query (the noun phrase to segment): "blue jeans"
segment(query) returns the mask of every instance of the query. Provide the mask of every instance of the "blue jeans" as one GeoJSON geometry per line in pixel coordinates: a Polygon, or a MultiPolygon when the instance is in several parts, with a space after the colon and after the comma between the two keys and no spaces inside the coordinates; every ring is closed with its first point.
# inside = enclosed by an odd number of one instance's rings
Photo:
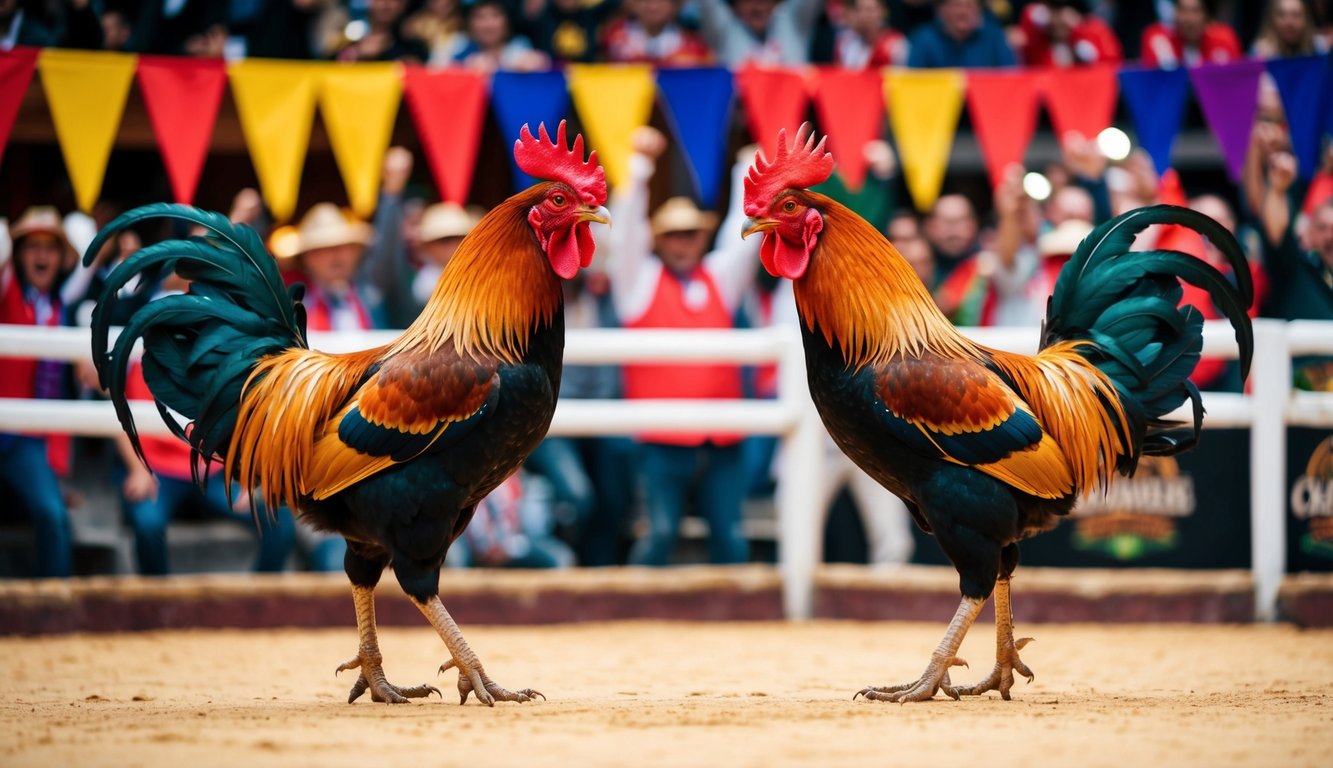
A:
{"type": "MultiPolygon", "coordinates": [[[[133,530],[139,570],[143,575],[165,575],[169,572],[166,534],[169,520],[181,506],[192,503],[201,506],[208,514],[237,521],[254,530],[255,523],[248,511],[235,511],[227,501],[225,484],[220,477],[212,477],[203,492],[191,481],[156,475],[159,485],[156,500],[130,501],[122,498],[122,506],[128,523],[133,530]]],[[[256,499],[259,516],[259,548],[254,569],[263,572],[278,572],[284,569],[295,542],[295,527],[290,513],[284,506],[271,521],[256,499]]],[[[123,480],[124,469],[119,468],[117,482],[123,480]]]]}
{"type": "Polygon", "coordinates": [[[0,438],[0,477],[17,495],[20,509],[28,516],[34,526],[37,554],[37,577],[69,577],[72,569],[72,538],[69,517],[58,480],[47,458],[45,438],[10,434],[2,434],[0,438]]]}
{"type": "Polygon", "coordinates": [[[630,555],[630,564],[659,566],[668,564],[678,536],[678,529],[687,501],[692,498],[698,512],[709,524],[709,559],[715,564],[741,563],[748,559],[748,543],[741,530],[742,506],[746,488],[741,445],[717,446],[707,443],[697,447],[643,443],[639,447],[641,473],[646,495],[649,529],[648,534],[635,543],[630,555]]]}
{"type": "Polygon", "coordinates": [[[576,440],[571,438],[552,437],[544,440],[529,456],[526,463],[530,470],[544,477],[551,484],[555,505],[564,505],[569,511],[568,517],[556,514],[556,522],[579,529],[591,515],[595,499],[593,484],[576,440]]]}

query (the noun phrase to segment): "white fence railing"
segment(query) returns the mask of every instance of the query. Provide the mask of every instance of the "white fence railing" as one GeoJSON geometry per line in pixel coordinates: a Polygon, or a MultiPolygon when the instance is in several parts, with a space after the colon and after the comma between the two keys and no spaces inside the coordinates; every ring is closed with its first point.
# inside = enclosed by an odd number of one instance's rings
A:
{"type": "MultiPolygon", "coordinates": [[[[800,342],[793,328],[718,331],[570,330],[567,335],[566,365],[638,362],[702,362],[777,363],[779,388],[776,400],[714,401],[668,400],[561,400],[552,421],[551,435],[630,435],[644,431],[719,429],[781,436],[783,465],[778,494],[779,566],[784,580],[784,608],[791,619],[812,616],[815,571],[822,549],[823,511],[818,508],[824,459],[824,429],[809,397],[800,342]]],[[[1256,350],[1249,394],[1204,393],[1205,427],[1250,427],[1252,561],[1257,619],[1271,621],[1276,617],[1277,592],[1285,569],[1286,525],[1286,425],[1333,426],[1333,395],[1290,391],[1292,356],[1333,353],[1333,323],[1255,321],[1256,350]]],[[[39,431],[101,436],[115,435],[121,429],[108,402],[11,400],[0,398],[0,432],[39,431]]],[[[74,360],[88,359],[90,347],[88,330],[0,325],[0,356],[74,360]]],[[[1037,332],[1027,328],[964,329],[968,336],[991,347],[1029,354],[1036,350],[1037,332]]],[[[312,334],[312,346],[327,351],[349,351],[388,342],[396,332],[312,334]]],[[[1237,353],[1231,329],[1225,323],[1206,324],[1204,354],[1233,359],[1237,353]]],[[[167,432],[151,403],[134,404],[135,419],[144,433],[167,432]]]]}

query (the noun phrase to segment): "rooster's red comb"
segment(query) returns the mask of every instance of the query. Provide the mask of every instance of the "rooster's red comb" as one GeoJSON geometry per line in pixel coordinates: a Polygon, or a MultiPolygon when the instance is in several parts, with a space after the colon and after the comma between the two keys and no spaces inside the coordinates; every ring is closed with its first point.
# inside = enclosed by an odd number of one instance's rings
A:
{"type": "Polygon", "coordinates": [[[583,136],[576,135],[572,148],[567,149],[566,122],[562,120],[558,127],[556,139],[552,142],[542,122],[539,126],[538,137],[533,137],[528,125],[524,124],[514,146],[514,156],[519,168],[529,175],[537,178],[562,182],[574,189],[587,205],[602,206],[608,196],[604,170],[597,161],[595,151],[590,154],[585,163],[583,156],[583,136]]]}
{"type": "Polygon", "coordinates": [[[834,167],[834,160],[831,153],[825,151],[826,136],[816,144],[812,127],[808,122],[802,124],[798,130],[794,142],[788,144],[785,128],[779,131],[776,157],[769,162],[760,149],[744,181],[744,210],[747,216],[759,216],[777,195],[784,189],[803,189],[828,180],[834,167]]]}

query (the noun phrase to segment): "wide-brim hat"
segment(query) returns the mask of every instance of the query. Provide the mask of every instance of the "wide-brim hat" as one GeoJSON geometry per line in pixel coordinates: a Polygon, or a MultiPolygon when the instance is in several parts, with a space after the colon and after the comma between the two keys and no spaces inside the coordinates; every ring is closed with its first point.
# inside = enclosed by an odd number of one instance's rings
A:
{"type": "Polygon", "coordinates": [[[317,249],[352,244],[364,246],[371,241],[372,231],[369,225],[331,203],[319,203],[312,207],[301,220],[297,228],[298,236],[297,249],[299,253],[304,253],[317,249]]]}
{"type": "Polygon", "coordinates": [[[682,196],[669,198],[652,216],[650,222],[652,234],[656,236],[671,232],[710,231],[718,227],[718,218],[716,214],[700,210],[691,199],[682,196]]]}
{"type": "Polygon", "coordinates": [[[467,210],[453,203],[437,203],[426,208],[422,215],[419,232],[420,242],[426,242],[453,237],[461,237],[467,235],[477,223],[477,219],[467,210]]]}
{"type": "Polygon", "coordinates": [[[1071,256],[1081,243],[1093,229],[1093,225],[1085,221],[1072,219],[1063,222],[1055,228],[1041,235],[1037,242],[1037,249],[1040,256],[1071,256]]]}
{"type": "Polygon", "coordinates": [[[68,253],[73,254],[74,250],[65,232],[62,219],[57,209],[51,206],[33,206],[24,211],[20,218],[10,226],[10,239],[16,245],[24,238],[34,234],[47,234],[57,239],[68,253]]]}

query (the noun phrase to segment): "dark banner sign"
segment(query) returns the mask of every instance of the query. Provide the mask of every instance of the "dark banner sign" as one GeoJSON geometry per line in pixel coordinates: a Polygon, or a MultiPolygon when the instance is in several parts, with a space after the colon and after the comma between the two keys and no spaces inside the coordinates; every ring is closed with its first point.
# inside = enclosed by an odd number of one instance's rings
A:
{"type": "MultiPolygon", "coordinates": [[[[1249,438],[1248,430],[1218,429],[1205,431],[1197,449],[1176,457],[1144,458],[1135,477],[1116,481],[1105,495],[1087,496],[1059,528],[1021,543],[1021,562],[1028,565],[1071,567],[1161,567],[1201,569],[1246,568],[1250,567],[1250,521],[1249,438]]],[[[916,563],[947,563],[934,540],[917,530],[916,563]]]]}
{"type": "Polygon", "coordinates": [[[1326,429],[1293,428],[1288,431],[1287,474],[1287,518],[1288,571],[1333,571],[1333,431],[1326,429]]]}

